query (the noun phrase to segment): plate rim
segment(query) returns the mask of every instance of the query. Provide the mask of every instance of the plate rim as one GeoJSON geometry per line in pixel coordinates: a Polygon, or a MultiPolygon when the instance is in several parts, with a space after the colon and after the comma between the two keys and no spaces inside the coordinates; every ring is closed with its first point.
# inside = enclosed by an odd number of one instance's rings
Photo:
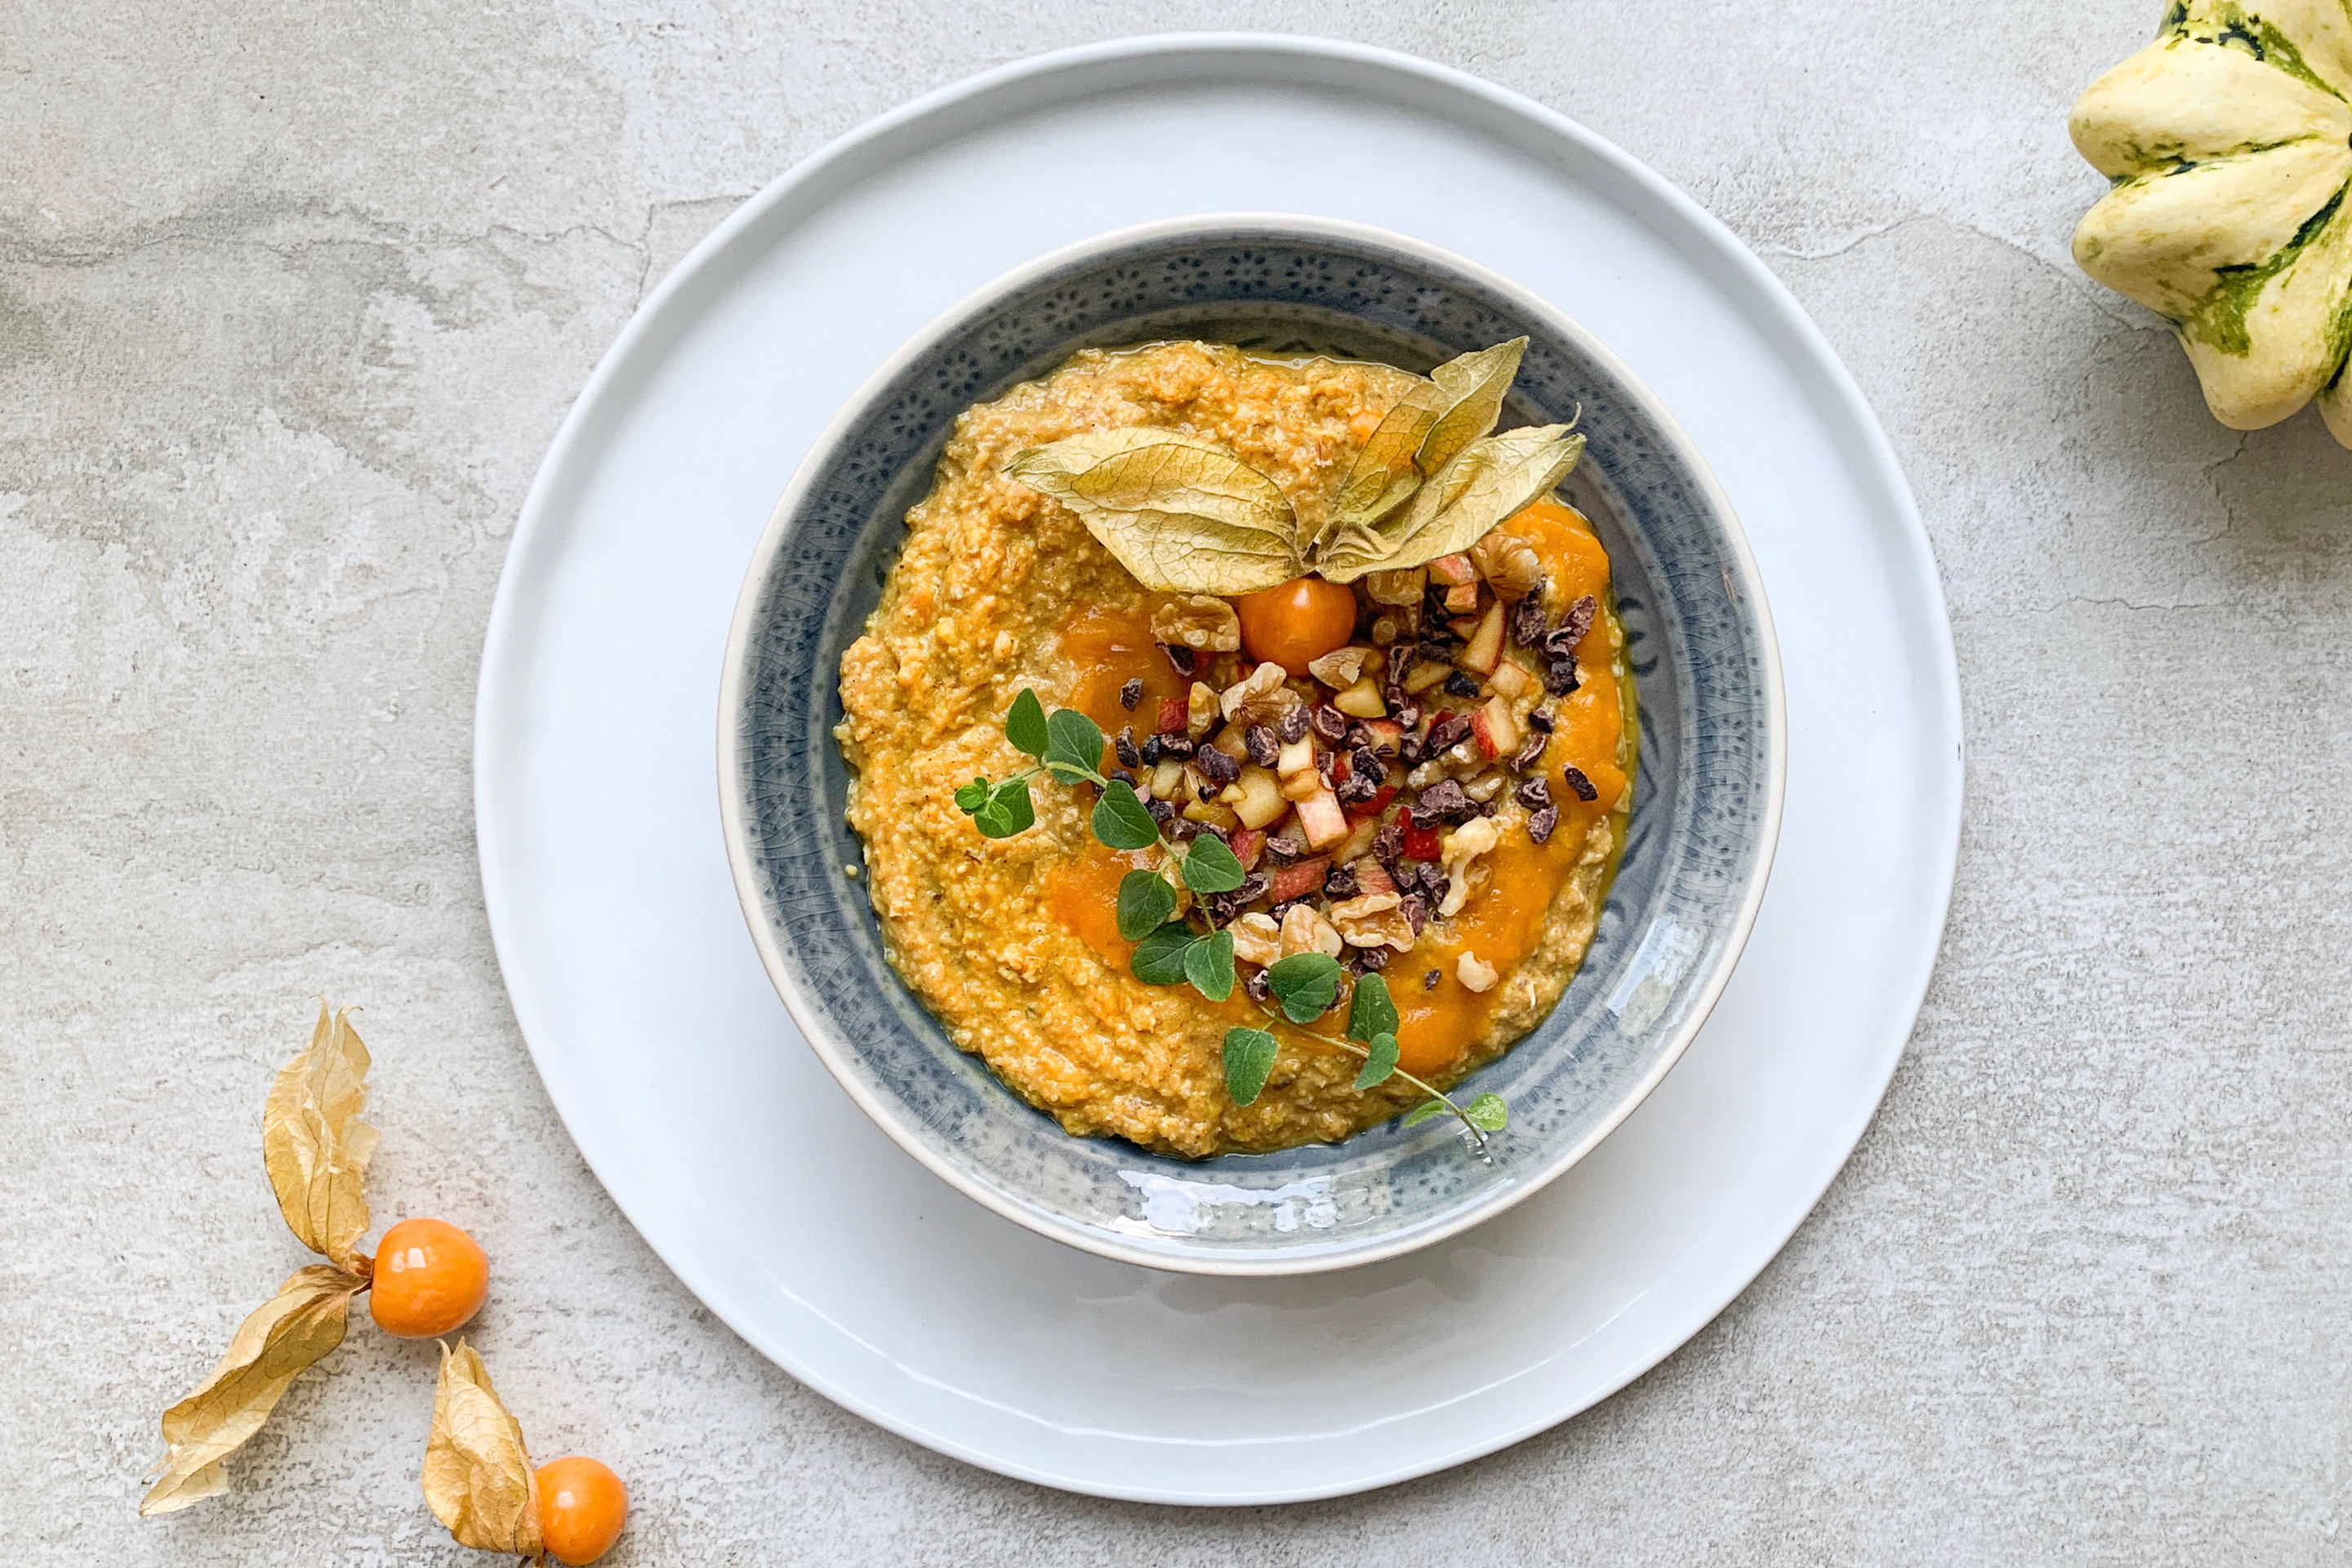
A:
{"type": "Polygon", "coordinates": [[[1695,1040],[1727,989],[1759,914],[1777,850],[1786,788],[1787,717],[1778,642],[1763,578],[1736,510],[1698,446],[1658,395],[1601,337],[1569,312],[1494,268],[1427,241],[1375,225],[1308,214],[1237,209],[1186,215],[1121,226],[1048,250],[985,282],[924,323],[866,377],[816,436],[772,508],[745,569],[725,645],[717,711],[717,789],[725,848],[739,904],[767,976],[815,1055],[845,1092],[899,1148],[960,1194],[1040,1236],[1107,1259],[1171,1273],[1236,1279],[1286,1278],[1346,1270],[1408,1256],[1497,1217],[1539,1192],[1592,1152],[1654,1092],[1695,1040]],[[1067,267],[1161,238],[1251,234],[1345,240],[1392,250],[1484,286],[1577,347],[1619,381],[1665,445],[1691,471],[1694,487],[1721,522],[1725,553],[1757,620],[1762,667],[1765,790],[1754,868],[1743,887],[1715,965],[1658,1057],[1597,1125],[1519,1178],[1504,1183],[1444,1221],[1346,1250],[1251,1253],[1150,1247],[1016,1203],[948,1161],[848,1067],[851,1046],[793,974],[774,921],[763,918],[761,877],[742,784],[748,769],[740,717],[764,592],[791,537],[791,525],[845,436],[862,423],[904,370],[950,331],[1008,296],[1067,267]]]}
{"type": "Polygon", "coordinates": [[[487,924],[518,1028],[567,1135],[649,1248],[730,1329],[804,1385],[887,1431],[984,1469],[1068,1491],[1120,1500],[1198,1506],[1251,1506],[1353,1495],[1443,1470],[1516,1444],[1582,1413],[1646,1373],[1706,1326],[1748,1288],[1816,1208],[1874,1118],[1916,1026],[1949,915],[1960,841],[1965,776],[1959,686],[1949,615],[1927,529],[1889,440],[1849,370],[1790,291],[1727,226],[1667,180],[1565,114],[1463,70],[1381,47],[1313,37],[1228,30],[1143,35],[1044,52],[930,90],[856,126],[786,170],[704,237],[639,305],[596,364],[557,430],[520,510],[491,606],[478,682],[473,752],[475,824],[487,924]],[[1727,268],[1768,315],[1757,324],[1783,335],[1776,346],[1816,375],[1857,444],[1847,455],[1877,483],[1894,528],[1885,531],[1930,614],[1920,627],[1935,657],[1932,684],[1947,746],[1942,831],[1924,824],[1920,843],[1937,851],[1934,885],[1921,888],[1934,920],[1923,922],[1911,959],[1911,984],[1890,986],[1910,1019],[1852,1112],[1841,1152],[1784,1227],[1759,1233],[1753,1264],[1697,1314],[1574,1405],[1507,1425],[1436,1455],[1326,1482],[1236,1493],[1110,1483],[1000,1455],[892,1412],[811,1367],[789,1347],[711,1303],[700,1268],[674,1256],[611,1186],[583,1143],[532,1026],[544,1013],[521,965],[520,917],[508,906],[497,798],[501,789],[502,707],[530,654],[515,635],[534,571],[601,405],[662,319],[716,253],[793,195],[835,176],[858,155],[926,120],[971,108],[1004,90],[1087,67],[1190,55],[1212,64],[1265,56],[1268,63],[1381,72],[1423,96],[1475,109],[1484,131],[1570,144],[1662,208],[1706,244],[1705,261],[1727,268]]]}

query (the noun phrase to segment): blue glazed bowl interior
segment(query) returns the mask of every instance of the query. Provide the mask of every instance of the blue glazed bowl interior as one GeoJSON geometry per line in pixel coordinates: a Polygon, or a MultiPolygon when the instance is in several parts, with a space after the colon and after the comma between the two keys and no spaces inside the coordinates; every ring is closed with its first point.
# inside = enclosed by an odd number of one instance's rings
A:
{"type": "Polygon", "coordinates": [[[1307,1271],[1394,1255],[1503,1208],[1577,1159],[1640,1100],[1696,1030],[1745,937],[1769,858],[1780,796],[1780,713],[1769,623],[1736,522],[1685,442],[1613,358],[1562,317],[1492,277],[1394,236],[1308,220],[1234,219],[1134,232],[1045,263],[950,317],[879,375],[814,451],[772,521],[739,616],[726,733],[739,880],[772,973],[828,1064],[893,1136],[976,1198],[1061,1240],[1157,1267],[1233,1273],[1307,1271]],[[1342,1143],[1188,1163],[1110,1140],[1071,1138],[957,1048],[888,968],[863,883],[844,874],[863,850],[845,822],[846,771],[835,742],[840,658],[869,614],[958,413],[1053,369],[1078,349],[1194,336],[1272,352],[1325,351],[1415,369],[1524,333],[1531,339],[1503,425],[1578,420],[1591,445],[1565,489],[1610,550],[1641,708],[1641,747],[1628,844],[1588,959],[1549,1018],[1465,1087],[1506,1097],[1512,1121],[1482,1163],[1450,1121],[1371,1130],[1342,1143]]]}

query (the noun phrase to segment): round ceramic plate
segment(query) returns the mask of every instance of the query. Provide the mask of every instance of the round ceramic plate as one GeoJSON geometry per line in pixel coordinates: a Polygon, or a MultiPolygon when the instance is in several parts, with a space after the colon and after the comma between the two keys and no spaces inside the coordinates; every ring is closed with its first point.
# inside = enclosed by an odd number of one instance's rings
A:
{"type": "Polygon", "coordinates": [[[1719,1311],[1787,1240],[1860,1137],[1906,1038],[1937,950],[1956,851],[1960,784],[1956,673],[1935,569],[1899,471],[1852,383],[1784,290],[1721,226],[1622,153],[1542,108],[1455,72],[1373,49],[1285,38],[1139,39],[1028,61],[927,98],[835,144],[745,205],[664,283],[606,357],[556,441],[525,507],[492,618],[477,718],[477,808],[487,903],[518,1017],[560,1113],[614,1197],[688,1286],[746,1339],[814,1388],[914,1440],[1007,1473],[1101,1495],[1202,1503],[1258,1503],[1358,1490],[1457,1463],[1566,1418],[1640,1374],[1719,1311]],[[1775,612],[1788,700],[1787,806],[1770,888],[1741,964],[1697,1041],[1643,1107],[1568,1175],[1505,1215],[1412,1257],[1330,1275],[1255,1281],[1172,1276],[1087,1256],[1029,1233],[954,1193],[897,1148],[852,1105],[793,1028],[742,925],[720,834],[711,728],[735,594],[770,509],[815,435],[869,374],[929,320],[991,278],[1066,242],[1149,219],[1232,209],[1313,213],[1408,232],[1508,275],[1583,321],[1649,384],[1704,452],[1747,528],[1775,612]],[[1008,202],[1051,172],[1053,202],[1008,202]]]}

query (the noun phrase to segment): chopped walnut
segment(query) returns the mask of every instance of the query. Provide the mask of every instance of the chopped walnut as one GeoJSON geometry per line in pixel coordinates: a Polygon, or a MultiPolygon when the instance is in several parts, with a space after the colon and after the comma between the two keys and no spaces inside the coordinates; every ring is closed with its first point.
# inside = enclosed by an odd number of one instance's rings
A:
{"type": "Polygon", "coordinates": [[[1344,943],[1339,932],[1312,906],[1300,904],[1293,907],[1285,915],[1280,927],[1280,951],[1283,958],[1314,951],[1334,958],[1340,956],[1344,943]]]}
{"type": "Polygon", "coordinates": [[[1372,648],[1349,645],[1308,662],[1308,671],[1318,680],[1336,690],[1349,687],[1355,682],[1374,653],[1372,648]]]}
{"type": "Polygon", "coordinates": [[[1403,569],[1374,571],[1365,575],[1363,582],[1368,597],[1375,604],[1405,606],[1419,606],[1427,584],[1427,570],[1422,566],[1403,569]]]}
{"type": "Polygon", "coordinates": [[[1188,698],[1186,730],[1188,735],[1194,742],[1205,736],[1215,721],[1219,708],[1217,693],[1208,684],[1196,680],[1191,686],[1188,698]]]}
{"type": "Polygon", "coordinates": [[[1500,598],[1516,600],[1540,590],[1545,581],[1540,560],[1528,540],[1497,529],[1482,537],[1469,552],[1475,564],[1500,598]]]}
{"type": "Polygon", "coordinates": [[[1465,952],[1460,955],[1456,967],[1456,977],[1465,988],[1475,993],[1483,993],[1492,988],[1499,978],[1497,969],[1478,959],[1475,953],[1465,952]]]}
{"type": "Polygon", "coordinates": [[[1233,652],[1241,647],[1239,617],[1230,602],[1209,595],[1193,595],[1166,603],[1154,612],[1151,623],[1152,635],[1158,642],[1173,647],[1180,646],[1197,652],[1233,652]]]}
{"type": "Polygon", "coordinates": [[[1282,666],[1269,662],[1259,664],[1250,674],[1223,692],[1221,708],[1226,721],[1242,724],[1278,724],[1288,711],[1300,705],[1301,700],[1284,684],[1287,676],[1282,666]]]}
{"type": "Polygon", "coordinates": [[[1495,847],[1500,837],[1492,818],[1475,817],[1445,835],[1441,841],[1441,863],[1446,868],[1449,878],[1448,888],[1436,910],[1442,918],[1450,918],[1458,912],[1471,893],[1471,868],[1475,859],[1495,847]]]}
{"type": "Polygon", "coordinates": [[[1402,896],[1391,892],[1367,892],[1332,907],[1330,919],[1345,942],[1359,948],[1386,946],[1401,952],[1412,947],[1415,934],[1407,917],[1402,911],[1402,896]]]}
{"type": "Polygon", "coordinates": [[[1252,911],[1243,915],[1229,927],[1234,942],[1234,956],[1238,961],[1263,966],[1276,963],[1284,954],[1279,927],[1270,916],[1261,911],[1252,911]]]}

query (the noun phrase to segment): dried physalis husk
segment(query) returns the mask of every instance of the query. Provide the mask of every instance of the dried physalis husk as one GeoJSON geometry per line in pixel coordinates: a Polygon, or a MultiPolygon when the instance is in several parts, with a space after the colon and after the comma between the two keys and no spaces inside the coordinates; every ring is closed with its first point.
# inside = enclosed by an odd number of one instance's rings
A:
{"type": "Polygon", "coordinates": [[[1341,487],[1330,521],[1318,532],[1318,542],[1349,527],[1369,528],[1415,494],[1426,479],[1495,426],[1528,342],[1525,337],[1463,355],[1436,368],[1428,380],[1418,383],[1391,409],[1360,454],[1341,487]]]}
{"type": "Polygon", "coordinates": [[[462,1341],[453,1352],[445,1344],[421,1485],[429,1507],[460,1545],[530,1557],[541,1556],[543,1548],[532,1469],[520,1426],[499,1399],[479,1354],[462,1341]]]}
{"type": "Polygon", "coordinates": [[[1009,477],[1068,506],[1095,537],[1147,588],[1163,592],[1234,595],[1271,587],[1303,574],[1293,507],[1280,488],[1227,447],[1177,432],[1150,427],[1129,427],[1076,436],[1016,455],[1004,470],[1009,477]]]}
{"type": "Polygon", "coordinates": [[[331,1016],[323,1002],[311,1045],[279,1071],[265,1104],[262,1143],[266,1168],[286,1221],[299,1240],[347,1271],[365,1277],[369,1261],[355,1251],[355,1244],[368,1228],[370,1215],[364,1194],[364,1171],[377,1143],[377,1131],[356,1119],[366,1097],[369,1054],[348,1021],[348,1009],[331,1016]]]}
{"type": "Polygon", "coordinates": [[[337,1348],[345,1335],[352,1300],[368,1282],[339,1268],[313,1264],[286,1279],[275,1298],[244,1320],[220,1363],[202,1384],[163,1415],[162,1428],[169,1447],[158,1479],[139,1506],[142,1516],[174,1511],[226,1489],[220,1461],[257,1432],[295,1376],[337,1348]]]}
{"type": "Polygon", "coordinates": [[[1466,550],[1502,521],[1552,490],[1573,468],[1585,446],[1585,438],[1559,425],[1511,430],[1474,441],[1416,494],[1409,505],[1372,530],[1349,529],[1326,544],[1317,569],[1333,582],[1350,583],[1370,572],[1414,566],[1466,550]]]}

